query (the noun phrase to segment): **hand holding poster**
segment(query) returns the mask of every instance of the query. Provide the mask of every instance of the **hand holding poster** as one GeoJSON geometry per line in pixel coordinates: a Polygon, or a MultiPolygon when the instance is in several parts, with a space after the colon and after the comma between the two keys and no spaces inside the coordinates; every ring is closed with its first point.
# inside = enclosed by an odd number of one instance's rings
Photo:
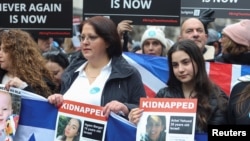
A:
{"type": "Polygon", "coordinates": [[[93,105],[66,100],[65,99],[63,104],[59,109],[56,126],[56,136],[55,134],[54,140],[59,140],[66,139],[72,137],[73,137],[75,141],[104,141],[105,137],[107,122],[107,118],[103,116],[102,109],[102,107],[93,105]],[[73,134],[72,132],[70,133],[73,129],[73,134]]]}
{"type": "Polygon", "coordinates": [[[140,108],[144,110],[142,117],[141,117],[137,127],[136,141],[146,141],[149,139],[153,140],[170,141],[180,140],[185,141],[194,141],[195,129],[196,113],[197,103],[197,99],[192,99],[170,98],[141,98],[140,103],[140,108]]]}

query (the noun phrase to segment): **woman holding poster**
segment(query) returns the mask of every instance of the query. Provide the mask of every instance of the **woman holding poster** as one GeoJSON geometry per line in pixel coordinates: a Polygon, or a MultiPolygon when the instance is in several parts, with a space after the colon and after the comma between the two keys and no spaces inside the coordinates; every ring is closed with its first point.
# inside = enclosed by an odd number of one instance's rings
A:
{"type": "Polygon", "coordinates": [[[79,38],[81,42],[81,52],[85,59],[81,59],[75,62],[77,63],[72,62],[70,66],[65,71],[62,77],[61,94],[54,94],[48,98],[49,102],[58,106],[62,105],[63,100],[69,100],[92,105],[103,106],[103,115],[108,117],[111,111],[126,118],[131,108],[138,107],[140,98],[146,96],[140,74],[137,69],[129,64],[122,55],[122,45],[115,23],[111,20],[102,16],[95,16],[90,18],[89,18],[82,23],[80,27],[81,34],[79,38]]]}
{"type": "MultiPolygon", "coordinates": [[[[168,53],[169,75],[169,79],[167,83],[168,87],[161,88],[155,97],[164,98],[194,98],[198,99],[197,107],[196,120],[196,133],[202,133],[207,132],[207,125],[219,125],[227,123],[227,110],[228,98],[226,94],[222,92],[220,88],[211,81],[208,76],[206,70],[205,62],[203,57],[198,47],[194,41],[188,40],[184,40],[176,43],[171,47],[168,53]]],[[[138,108],[136,109],[132,109],[129,115],[130,121],[136,124],[139,120],[142,114],[143,110],[138,108]]]]}

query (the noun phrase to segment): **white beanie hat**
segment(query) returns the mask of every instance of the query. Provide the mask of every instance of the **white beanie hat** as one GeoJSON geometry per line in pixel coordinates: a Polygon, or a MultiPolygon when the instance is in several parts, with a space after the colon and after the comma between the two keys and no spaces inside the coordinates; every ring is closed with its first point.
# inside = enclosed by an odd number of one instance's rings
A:
{"type": "Polygon", "coordinates": [[[150,39],[155,39],[161,42],[162,46],[163,44],[165,48],[167,46],[166,43],[167,43],[164,32],[160,29],[155,27],[151,27],[147,29],[143,34],[141,40],[141,44],[143,45],[145,41],[145,40],[150,39]]]}

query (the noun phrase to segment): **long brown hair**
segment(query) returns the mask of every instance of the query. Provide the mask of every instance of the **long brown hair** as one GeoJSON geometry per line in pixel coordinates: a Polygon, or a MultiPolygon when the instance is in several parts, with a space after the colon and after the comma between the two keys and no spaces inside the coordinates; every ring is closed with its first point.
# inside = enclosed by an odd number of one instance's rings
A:
{"type": "Polygon", "coordinates": [[[219,87],[212,82],[209,78],[206,71],[205,62],[201,52],[195,42],[191,40],[183,40],[174,44],[170,49],[168,53],[169,74],[169,79],[167,83],[168,86],[170,90],[172,90],[179,86],[181,89],[181,83],[176,77],[174,74],[173,69],[172,58],[172,54],[177,51],[183,51],[189,55],[191,59],[193,64],[196,63],[198,69],[194,79],[194,91],[197,93],[195,97],[191,97],[193,98],[197,98],[198,99],[197,112],[197,123],[198,127],[202,129],[203,131],[207,131],[207,127],[209,119],[212,115],[211,113],[212,111],[212,106],[209,99],[213,98],[217,99],[217,104],[218,102],[219,108],[223,110],[221,111],[226,111],[225,106],[226,108],[227,102],[227,101],[221,98],[220,97],[220,93],[222,92],[219,87]]]}
{"type": "Polygon", "coordinates": [[[239,97],[236,102],[236,112],[243,117],[250,112],[250,107],[249,105],[246,110],[246,107],[244,107],[246,103],[250,98],[250,84],[248,84],[241,92],[236,95],[237,96],[239,97]]]}
{"type": "Polygon", "coordinates": [[[242,45],[238,44],[232,40],[229,36],[227,36],[228,40],[223,47],[224,48],[224,52],[222,53],[228,53],[234,55],[238,55],[242,53],[244,53],[248,51],[249,51],[249,47],[242,45]]]}
{"type": "Polygon", "coordinates": [[[21,29],[12,29],[8,30],[2,30],[0,33],[0,44],[5,46],[2,48],[4,52],[8,53],[10,58],[11,64],[11,70],[9,70],[9,73],[16,77],[20,78],[21,80],[26,82],[33,89],[35,93],[45,97],[47,97],[51,94],[54,93],[47,84],[46,81],[54,82],[54,79],[52,74],[51,73],[45,66],[46,61],[39,50],[37,43],[35,42],[28,32],[20,30],[21,29]]]}

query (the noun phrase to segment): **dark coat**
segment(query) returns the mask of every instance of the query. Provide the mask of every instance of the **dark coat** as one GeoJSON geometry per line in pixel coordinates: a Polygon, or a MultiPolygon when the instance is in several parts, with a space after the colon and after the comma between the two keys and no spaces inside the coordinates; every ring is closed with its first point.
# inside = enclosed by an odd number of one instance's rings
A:
{"type": "MultiPolygon", "coordinates": [[[[129,110],[133,108],[135,108],[139,106],[139,102],[141,97],[146,97],[146,95],[139,71],[128,63],[122,56],[118,57],[113,57],[111,62],[112,70],[110,75],[104,87],[104,88],[101,99],[101,106],[105,105],[109,102],[113,100],[117,100],[123,103],[127,106],[129,110]]],[[[79,72],[74,72],[86,61],[80,53],[79,56],[75,58],[70,65],[65,71],[62,76],[61,90],[61,94],[63,94],[69,89],[71,85],[77,77],[79,72]]]]}
{"type": "MultiPolygon", "coordinates": [[[[238,93],[239,94],[247,85],[250,85],[250,81],[247,81],[245,82],[242,81],[234,85],[230,94],[229,104],[228,113],[229,123],[232,124],[246,124],[250,125],[250,116],[249,118],[250,113],[245,114],[240,114],[236,112],[236,103],[239,97],[238,93]]],[[[250,105],[250,101],[249,99],[246,101],[244,101],[243,108],[244,109],[248,109],[250,105]]]]}
{"type": "Polygon", "coordinates": [[[246,65],[250,65],[250,52],[246,52],[248,53],[243,53],[239,55],[235,55],[225,54],[220,55],[215,58],[215,62],[219,62],[231,64],[235,64],[246,65]]]}

